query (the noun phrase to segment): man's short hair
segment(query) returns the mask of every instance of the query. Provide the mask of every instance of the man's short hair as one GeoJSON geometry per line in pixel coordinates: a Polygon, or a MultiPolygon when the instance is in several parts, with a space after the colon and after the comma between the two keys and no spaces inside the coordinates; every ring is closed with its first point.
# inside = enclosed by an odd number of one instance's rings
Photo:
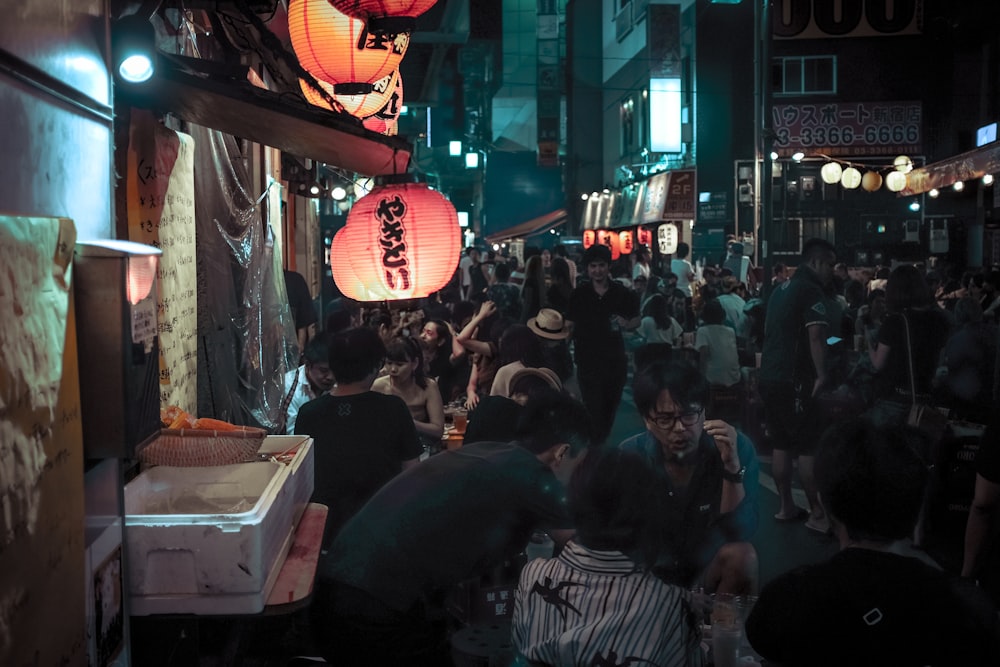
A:
{"type": "Polygon", "coordinates": [[[633,383],[633,398],[641,418],[647,418],[655,408],[658,397],[663,390],[667,390],[674,402],[683,408],[694,406],[706,407],[709,399],[709,384],[703,375],[692,365],[685,361],[671,361],[667,362],[655,362],[644,367],[636,373],[633,383]]]}
{"type": "Polygon", "coordinates": [[[849,537],[856,540],[892,541],[906,537],[914,528],[922,502],[928,474],[927,466],[918,452],[927,450],[927,437],[918,430],[907,426],[879,427],[864,418],[838,423],[828,429],[821,438],[815,465],[817,482],[821,500],[832,516],[844,525],[849,537]]]}
{"type": "Polygon", "coordinates": [[[834,245],[824,239],[815,238],[810,238],[804,243],[801,255],[801,260],[805,263],[828,256],[836,256],[836,250],[834,245]]]}
{"type": "Polygon", "coordinates": [[[717,298],[713,298],[706,302],[702,308],[701,316],[704,322],[711,325],[722,325],[725,321],[726,315],[723,307],[717,298]]]}
{"type": "Polygon", "coordinates": [[[581,264],[585,267],[594,262],[602,262],[610,264],[612,260],[612,253],[609,247],[605,245],[596,243],[585,250],[583,254],[581,264]]]}
{"type": "Polygon", "coordinates": [[[312,365],[318,363],[329,363],[329,353],[328,336],[321,332],[307,343],[303,354],[306,365],[312,365]]]}
{"type": "Polygon", "coordinates": [[[495,279],[499,282],[506,282],[510,277],[510,267],[505,263],[499,263],[495,265],[494,272],[495,279]]]}
{"type": "Polygon", "coordinates": [[[574,457],[593,444],[593,435],[590,417],[583,404],[564,393],[551,389],[533,394],[520,413],[515,433],[520,445],[537,455],[559,444],[569,444],[574,457]]]}
{"type": "Polygon", "coordinates": [[[342,384],[358,382],[364,379],[370,374],[377,373],[384,362],[386,350],[383,341],[375,331],[367,327],[357,327],[332,335],[329,347],[329,362],[331,370],[337,382],[342,384]]]}

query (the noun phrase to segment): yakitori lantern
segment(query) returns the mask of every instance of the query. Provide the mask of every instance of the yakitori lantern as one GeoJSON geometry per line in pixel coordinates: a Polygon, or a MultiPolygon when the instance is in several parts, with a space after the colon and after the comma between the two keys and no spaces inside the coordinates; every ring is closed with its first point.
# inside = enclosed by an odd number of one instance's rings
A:
{"type": "Polygon", "coordinates": [[[652,232],[650,229],[643,227],[639,227],[637,230],[637,240],[638,244],[649,247],[652,243],[652,232]]]}
{"type": "Polygon", "coordinates": [[[620,250],[622,254],[631,254],[634,248],[633,235],[631,230],[624,230],[618,233],[620,250]]]}
{"type": "MultiPolygon", "coordinates": [[[[381,283],[374,281],[367,283],[361,280],[355,272],[351,262],[351,253],[350,248],[358,243],[363,243],[365,239],[352,240],[355,230],[346,226],[335,234],[331,242],[330,255],[331,274],[338,289],[346,296],[357,301],[380,301],[389,297],[388,292],[379,290],[381,283]]],[[[363,233],[355,236],[363,237],[363,233]]]]}
{"type": "Polygon", "coordinates": [[[584,230],[582,236],[582,243],[584,250],[594,245],[596,241],[596,234],[595,230],[584,230]]]}
{"type": "Polygon", "coordinates": [[[840,164],[836,162],[828,162],[821,167],[821,177],[825,184],[837,184],[841,179],[843,170],[840,164]]]}
{"type": "Polygon", "coordinates": [[[356,202],[348,215],[347,253],[354,273],[370,292],[389,294],[384,299],[407,299],[427,296],[445,286],[452,277],[457,266],[461,245],[461,234],[455,208],[445,197],[424,184],[411,182],[412,177],[387,177],[366,196],[356,202]]]}
{"type": "Polygon", "coordinates": [[[886,188],[892,192],[899,192],[905,188],[906,184],[906,174],[900,171],[891,171],[886,174],[885,181],[886,188]]]}
{"type": "Polygon", "coordinates": [[[367,29],[364,22],[341,13],[326,0],[291,0],[288,11],[288,27],[293,49],[302,67],[317,78],[334,85],[336,94],[361,94],[370,92],[372,84],[396,71],[409,45],[409,33],[372,33],[367,29]]]}
{"type": "Polygon", "coordinates": [[[863,176],[861,185],[864,190],[870,192],[877,191],[882,185],[882,177],[878,172],[872,171],[867,171],[863,176]]]}
{"type": "Polygon", "coordinates": [[[436,0],[329,0],[330,3],[346,15],[366,21],[370,31],[381,31],[410,32],[414,29],[416,17],[422,14],[435,4],[436,0]]]}
{"type": "Polygon", "coordinates": [[[845,189],[855,189],[861,184],[862,178],[860,171],[853,167],[848,167],[842,171],[841,184],[845,189]]]}
{"type": "MultiPolygon", "coordinates": [[[[341,106],[343,111],[358,118],[364,118],[375,113],[385,106],[390,97],[396,89],[396,83],[399,76],[398,70],[372,84],[372,92],[354,95],[339,95],[335,93],[334,86],[318,79],[317,81],[321,88],[341,106]]],[[[300,79],[300,86],[307,101],[316,106],[330,110],[331,106],[327,102],[314,88],[304,81],[300,79]]]]}

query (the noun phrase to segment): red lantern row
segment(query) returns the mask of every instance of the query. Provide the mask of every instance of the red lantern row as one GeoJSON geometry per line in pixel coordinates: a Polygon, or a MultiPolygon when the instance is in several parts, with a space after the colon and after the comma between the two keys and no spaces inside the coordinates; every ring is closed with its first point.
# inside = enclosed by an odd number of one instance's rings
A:
{"type": "MultiPolygon", "coordinates": [[[[631,229],[619,232],[603,229],[601,230],[584,230],[583,234],[582,243],[585,249],[590,247],[596,243],[606,245],[612,250],[612,260],[617,260],[621,254],[630,254],[634,251],[635,243],[631,229]]],[[[640,244],[646,245],[642,240],[646,234],[651,242],[651,232],[640,227],[638,233],[640,244]]]]}
{"type": "Polygon", "coordinates": [[[423,184],[413,183],[396,183],[377,186],[355,204],[349,213],[346,226],[334,236],[330,254],[333,277],[341,291],[348,297],[361,301],[391,300],[424,297],[444,287],[452,277],[458,264],[461,242],[461,234],[455,209],[444,196],[423,184]]]}

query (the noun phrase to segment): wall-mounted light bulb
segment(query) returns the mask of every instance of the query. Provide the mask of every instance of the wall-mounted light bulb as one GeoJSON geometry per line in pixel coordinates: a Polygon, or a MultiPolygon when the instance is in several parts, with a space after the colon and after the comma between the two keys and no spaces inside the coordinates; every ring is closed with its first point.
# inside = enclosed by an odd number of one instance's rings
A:
{"type": "Polygon", "coordinates": [[[984,186],[989,186],[993,184],[994,180],[994,176],[991,174],[985,174],[982,178],[982,182],[984,186]]]}
{"type": "Polygon", "coordinates": [[[956,181],[953,185],[953,189],[957,192],[959,192],[963,191],[965,186],[963,181],[956,181]]]}
{"type": "Polygon", "coordinates": [[[928,191],[928,195],[932,198],[936,198],[940,195],[940,191],[936,188],[932,188],[932,189],[928,191]]]}

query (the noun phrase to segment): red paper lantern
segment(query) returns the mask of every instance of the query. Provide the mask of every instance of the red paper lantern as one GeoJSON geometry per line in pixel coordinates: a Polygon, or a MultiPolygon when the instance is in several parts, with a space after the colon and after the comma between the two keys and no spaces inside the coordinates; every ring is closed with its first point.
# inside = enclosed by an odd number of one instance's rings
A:
{"type": "Polygon", "coordinates": [[[346,15],[366,21],[370,30],[375,31],[413,31],[416,17],[422,14],[435,4],[437,0],[328,0],[331,4],[346,15]]]}
{"type": "Polygon", "coordinates": [[[639,245],[651,246],[652,242],[652,230],[642,227],[637,227],[637,240],[639,245]]]}
{"type": "Polygon", "coordinates": [[[346,254],[353,274],[361,286],[348,279],[347,289],[356,290],[367,298],[362,299],[349,293],[338,284],[346,295],[359,300],[386,299],[407,299],[427,296],[445,286],[452,277],[457,266],[461,247],[461,234],[455,209],[444,196],[423,184],[408,182],[391,182],[376,187],[367,195],[356,202],[348,216],[342,247],[337,248],[346,254]]]}
{"type": "Polygon", "coordinates": [[[380,283],[367,284],[361,280],[355,272],[350,259],[350,247],[360,241],[353,241],[349,238],[355,230],[346,226],[335,234],[331,242],[330,251],[330,261],[332,277],[339,290],[348,297],[358,301],[376,301],[383,300],[389,297],[388,293],[379,291],[380,283]]]}
{"type": "Polygon", "coordinates": [[[388,135],[395,135],[398,127],[397,121],[403,105],[403,85],[401,76],[397,76],[393,91],[388,97],[382,108],[361,122],[366,129],[388,135]]]}
{"type": "Polygon", "coordinates": [[[337,94],[361,94],[371,91],[361,84],[372,84],[396,71],[409,45],[409,33],[371,33],[364,22],[341,13],[326,0],[291,0],[288,11],[288,27],[293,49],[302,67],[319,79],[334,85],[337,94]]]}
{"type": "MultiPolygon", "coordinates": [[[[359,118],[364,118],[373,114],[386,105],[387,101],[396,89],[399,76],[398,70],[371,85],[373,89],[370,93],[354,95],[340,95],[335,93],[334,86],[321,80],[316,80],[323,90],[342,106],[342,110],[349,114],[359,118]]],[[[299,83],[307,101],[314,105],[329,110],[333,110],[327,102],[312,86],[300,79],[299,83]]]]}
{"type": "Polygon", "coordinates": [[[585,250],[586,249],[594,245],[596,238],[596,232],[593,230],[584,230],[582,237],[582,244],[585,250]]]}
{"type": "Polygon", "coordinates": [[[619,237],[618,233],[611,231],[613,232],[608,232],[607,241],[612,253],[612,261],[618,260],[621,256],[621,250],[619,237]]]}
{"type": "Polygon", "coordinates": [[[631,230],[624,230],[619,233],[619,240],[620,250],[622,254],[631,254],[634,248],[633,241],[633,236],[631,230]]]}

